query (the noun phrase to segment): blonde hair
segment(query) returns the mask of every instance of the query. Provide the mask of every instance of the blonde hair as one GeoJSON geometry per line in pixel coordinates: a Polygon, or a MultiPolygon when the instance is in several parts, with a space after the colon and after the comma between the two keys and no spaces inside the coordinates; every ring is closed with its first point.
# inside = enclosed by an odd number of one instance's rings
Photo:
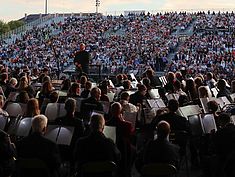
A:
{"type": "Polygon", "coordinates": [[[32,123],[32,128],[34,132],[36,132],[43,133],[43,132],[45,129],[47,125],[47,122],[48,120],[46,116],[41,114],[42,115],[38,115],[33,118],[32,123]]]}

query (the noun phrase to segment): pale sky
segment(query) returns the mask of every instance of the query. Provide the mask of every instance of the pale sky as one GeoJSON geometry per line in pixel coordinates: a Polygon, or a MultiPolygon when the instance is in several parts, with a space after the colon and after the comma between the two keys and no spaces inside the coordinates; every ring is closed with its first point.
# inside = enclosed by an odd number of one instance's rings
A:
{"type": "MultiPolygon", "coordinates": [[[[105,15],[112,12],[114,15],[117,11],[117,14],[126,10],[143,10],[153,12],[160,10],[187,10],[191,9],[195,10],[200,9],[227,9],[235,11],[235,4],[234,0],[100,0],[99,12],[101,12],[105,15]]],[[[5,21],[16,20],[20,18],[24,17],[25,13],[29,14],[38,13],[44,13],[44,8],[45,0],[0,0],[0,19],[5,21]]],[[[76,13],[85,12],[95,12],[95,0],[48,0],[48,13],[61,13],[72,12],[76,13]]]]}

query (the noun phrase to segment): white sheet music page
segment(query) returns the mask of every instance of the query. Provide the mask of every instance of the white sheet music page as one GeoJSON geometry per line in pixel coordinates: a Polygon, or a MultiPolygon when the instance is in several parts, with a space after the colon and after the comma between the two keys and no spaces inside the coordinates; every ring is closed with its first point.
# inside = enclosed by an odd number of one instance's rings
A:
{"type": "Polygon", "coordinates": [[[217,131],[217,129],[213,114],[206,114],[203,116],[201,116],[202,126],[203,124],[204,133],[209,134],[207,133],[211,133],[212,129],[213,130],[217,131]]]}
{"type": "Polygon", "coordinates": [[[106,126],[105,125],[104,130],[103,132],[106,137],[111,139],[115,142],[113,143],[116,143],[116,127],[110,126],[106,126]]]}

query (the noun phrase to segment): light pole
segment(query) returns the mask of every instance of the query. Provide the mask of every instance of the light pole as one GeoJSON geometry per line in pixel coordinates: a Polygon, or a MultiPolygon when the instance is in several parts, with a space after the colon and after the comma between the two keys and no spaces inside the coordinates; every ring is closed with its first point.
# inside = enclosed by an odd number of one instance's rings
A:
{"type": "Polygon", "coordinates": [[[100,0],[96,0],[96,5],[95,3],[96,9],[96,14],[98,14],[98,8],[100,5],[100,0]]]}
{"type": "Polygon", "coordinates": [[[48,0],[45,0],[45,14],[49,13],[47,11],[48,6],[47,8],[48,4],[48,0]]]}

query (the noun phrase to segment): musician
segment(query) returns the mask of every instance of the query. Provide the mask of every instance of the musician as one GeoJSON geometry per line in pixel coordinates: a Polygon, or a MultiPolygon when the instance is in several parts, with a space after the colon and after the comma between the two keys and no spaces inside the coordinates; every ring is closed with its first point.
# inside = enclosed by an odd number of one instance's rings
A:
{"type": "Polygon", "coordinates": [[[80,77],[83,73],[88,74],[89,66],[90,56],[89,52],[86,51],[85,48],[86,47],[84,43],[81,43],[80,46],[80,51],[75,54],[74,63],[76,67],[76,70],[79,74],[80,77]]]}

